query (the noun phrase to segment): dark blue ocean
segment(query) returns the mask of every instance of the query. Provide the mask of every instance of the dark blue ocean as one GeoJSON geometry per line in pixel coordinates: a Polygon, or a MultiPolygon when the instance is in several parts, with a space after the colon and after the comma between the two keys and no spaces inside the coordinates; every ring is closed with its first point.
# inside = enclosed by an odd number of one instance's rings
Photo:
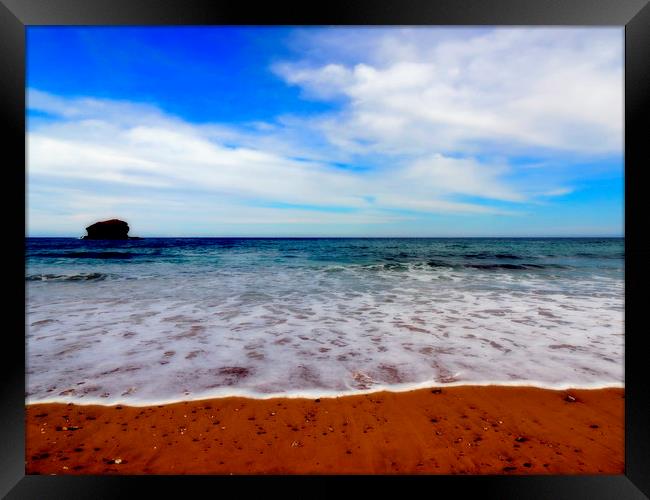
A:
{"type": "Polygon", "coordinates": [[[32,400],[154,402],[230,394],[254,395],[346,393],[384,388],[401,389],[430,384],[487,383],[532,384],[553,387],[623,385],[624,240],[620,238],[532,239],[285,239],[153,238],[123,241],[92,241],[69,238],[27,238],[26,246],[28,399],[32,400]]]}

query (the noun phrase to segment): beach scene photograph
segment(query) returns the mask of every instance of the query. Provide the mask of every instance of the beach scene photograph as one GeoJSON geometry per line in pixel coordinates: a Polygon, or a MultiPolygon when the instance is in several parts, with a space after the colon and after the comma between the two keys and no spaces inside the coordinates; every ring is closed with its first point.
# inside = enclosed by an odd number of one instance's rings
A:
{"type": "Polygon", "coordinates": [[[71,27],[27,26],[26,30],[25,473],[32,475],[285,475],[308,474],[533,475],[624,474],[625,407],[623,74],[624,27],[253,26],[71,27]]]}

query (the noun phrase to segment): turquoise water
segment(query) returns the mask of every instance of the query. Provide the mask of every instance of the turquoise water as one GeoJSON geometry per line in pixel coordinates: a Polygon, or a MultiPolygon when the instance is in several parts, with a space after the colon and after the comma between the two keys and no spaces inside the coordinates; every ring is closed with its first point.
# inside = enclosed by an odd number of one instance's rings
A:
{"type": "Polygon", "coordinates": [[[581,239],[150,239],[108,242],[60,238],[31,238],[27,240],[27,396],[31,400],[154,402],[218,395],[323,394],[453,383],[531,383],[549,387],[619,385],[623,383],[624,239],[581,239]]]}

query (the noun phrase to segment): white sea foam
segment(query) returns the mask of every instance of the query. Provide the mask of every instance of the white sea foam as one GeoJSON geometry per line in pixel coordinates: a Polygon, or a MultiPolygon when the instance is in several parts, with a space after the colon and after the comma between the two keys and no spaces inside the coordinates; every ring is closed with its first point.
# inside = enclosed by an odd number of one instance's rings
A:
{"type": "MultiPolygon", "coordinates": [[[[203,393],[195,393],[190,396],[181,398],[151,399],[130,398],[127,402],[129,406],[139,407],[174,404],[179,402],[198,401],[220,398],[237,397],[264,400],[278,398],[300,399],[335,398],[353,395],[364,395],[385,392],[399,393],[422,389],[449,387],[474,386],[486,387],[491,386],[520,387],[528,387],[561,391],[576,389],[586,390],[595,389],[624,388],[624,383],[600,384],[596,383],[588,384],[549,384],[536,381],[490,381],[450,382],[442,384],[434,380],[416,383],[389,385],[380,384],[364,390],[344,391],[319,390],[270,393],[261,393],[248,390],[227,388],[216,389],[203,393]]],[[[77,405],[112,405],[126,402],[122,399],[112,400],[101,398],[84,397],[80,399],[53,396],[48,398],[27,398],[25,403],[73,403],[77,405]]]]}
{"type": "Polygon", "coordinates": [[[478,384],[531,385],[550,388],[623,386],[623,280],[599,275],[576,282],[560,275],[432,269],[409,265],[399,271],[363,266],[290,267],[282,266],[259,267],[254,272],[235,268],[199,273],[142,276],[138,279],[96,281],[91,284],[65,281],[53,283],[29,282],[27,306],[27,401],[115,404],[150,404],[233,395],[253,397],[324,397],[381,390],[406,390],[429,386],[478,384]]]}

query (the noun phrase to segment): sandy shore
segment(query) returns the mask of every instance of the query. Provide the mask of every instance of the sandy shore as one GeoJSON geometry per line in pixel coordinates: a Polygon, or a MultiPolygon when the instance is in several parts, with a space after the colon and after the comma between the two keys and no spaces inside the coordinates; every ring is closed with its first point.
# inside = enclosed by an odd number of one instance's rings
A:
{"type": "Polygon", "coordinates": [[[527,474],[621,474],[624,470],[624,390],[612,389],[555,391],[526,387],[466,386],[395,393],[385,392],[336,398],[260,400],[234,397],[148,407],[35,404],[26,406],[26,474],[227,474],[344,473],[527,474]]]}

